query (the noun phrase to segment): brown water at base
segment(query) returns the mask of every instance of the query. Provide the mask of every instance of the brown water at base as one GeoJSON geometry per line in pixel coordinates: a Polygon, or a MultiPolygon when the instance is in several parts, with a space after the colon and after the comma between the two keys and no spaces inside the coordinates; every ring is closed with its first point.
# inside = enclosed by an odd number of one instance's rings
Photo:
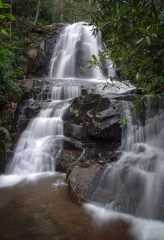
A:
{"type": "Polygon", "coordinates": [[[67,185],[54,185],[59,181],[58,177],[51,177],[37,181],[38,182],[23,183],[13,187],[3,188],[0,189],[0,240],[109,240],[132,240],[128,232],[128,227],[126,223],[120,222],[114,222],[109,225],[105,225],[100,227],[95,224],[82,206],[72,201],[69,195],[67,185]]]}

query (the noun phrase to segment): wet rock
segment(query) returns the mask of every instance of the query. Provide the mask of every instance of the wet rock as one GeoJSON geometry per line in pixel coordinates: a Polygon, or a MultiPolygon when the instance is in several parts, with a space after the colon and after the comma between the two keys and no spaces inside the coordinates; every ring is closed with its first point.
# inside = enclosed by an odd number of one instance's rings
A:
{"type": "Polygon", "coordinates": [[[78,160],[79,157],[81,153],[81,150],[79,149],[74,150],[72,149],[64,149],[61,155],[57,160],[56,166],[56,170],[60,172],[66,172],[70,171],[78,160]]]}
{"type": "Polygon", "coordinates": [[[28,106],[24,108],[24,112],[25,116],[27,119],[31,119],[35,117],[39,112],[40,110],[40,106],[34,105],[32,106],[28,106]]]}
{"type": "Polygon", "coordinates": [[[6,158],[12,146],[12,137],[10,132],[4,127],[0,127],[0,171],[1,173],[4,169],[6,161],[6,158]]]}
{"type": "Polygon", "coordinates": [[[80,163],[81,164],[85,165],[87,163],[97,163],[103,165],[107,163],[113,162],[117,161],[121,153],[115,149],[117,149],[116,145],[111,144],[110,147],[108,143],[100,142],[94,143],[96,142],[86,142],[78,141],[73,138],[65,138],[63,144],[63,150],[60,156],[57,160],[56,165],[56,170],[58,171],[67,173],[71,171],[74,166],[80,163]]]}
{"type": "Polygon", "coordinates": [[[15,111],[17,105],[14,103],[10,103],[12,104],[7,104],[2,110],[1,108],[0,119],[0,172],[2,172],[4,171],[8,154],[10,151],[13,145],[13,136],[12,132],[13,128],[13,121],[15,114],[16,109],[15,111]]]}
{"type": "Polygon", "coordinates": [[[27,75],[38,76],[39,76],[43,77],[48,75],[49,67],[49,63],[51,59],[53,53],[54,45],[56,42],[58,38],[59,33],[60,33],[65,25],[63,24],[54,24],[50,25],[47,25],[43,27],[42,31],[38,32],[38,35],[34,41],[30,44],[27,52],[28,58],[29,59],[28,64],[27,75]]]}
{"type": "Polygon", "coordinates": [[[69,168],[71,170],[76,163],[81,155],[83,151],[83,147],[82,143],[74,139],[69,138],[65,138],[63,142],[63,148],[62,152],[60,156],[57,160],[56,165],[56,170],[60,172],[67,172],[69,168]]]}
{"type": "Polygon", "coordinates": [[[11,102],[10,104],[6,104],[2,109],[1,107],[0,122],[0,126],[2,126],[8,129],[8,131],[11,127],[11,123],[12,124],[14,117],[15,119],[15,115],[17,108],[17,103],[15,102],[11,102]]]}
{"type": "Polygon", "coordinates": [[[30,44],[29,48],[27,53],[29,61],[28,62],[28,75],[30,74],[34,74],[34,76],[37,72],[40,76],[41,72],[40,66],[43,64],[45,56],[45,41],[43,37],[39,37],[36,41],[36,42],[30,44]]]}
{"type": "Polygon", "coordinates": [[[116,94],[115,95],[107,94],[106,96],[113,98],[111,99],[120,100],[129,101],[133,101],[137,99],[137,95],[134,91],[134,93],[118,94],[120,95],[116,94]]]}
{"type": "Polygon", "coordinates": [[[28,51],[28,53],[27,53],[29,58],[31,59],[35,59],[38,53],[37,50],[38,49],[33,47],[32,49],[32,45],[31,47],[28,51]]]}
{"type": "Polygon", "coordinates": [[[4,140],[9,141],[11,140],[11,137],[9,131],[4,127],[0,127],[0,140],[2,141],[6,141],[4,140]]]}
{"type": "Polygon", "coordinates": [[[32,96],[33,90],[33,79],[29,79],[25,78],[20,81],[20,86],[23,91],[23,97],[28,99],[32,96]]]}
{"type": "Polygon", "coordinates": [[[63,150],[61,156],[57,159],[56,168],[57,171],[68,173],[72,171],[73,167],[78,164],[86,165],[96,163],[102,165],[106,165],[104,164],[109,163],[117,161],[120,155],[120,153],[118,152],[107,150],[98,149],[94,149],[90,148],[90,149],[84,147],[83,149],[79,148],[73,147],[75,148],[67,148],[63,150]]]}
{"type": "Polygon", "coordinates": [[[70,192],[73,197],[74,198],[79,201],[89,201],[91,197],[92,191],[93,188],[98,184],[99,178],[102,172],[103,166],[99,164],[95,164],[88,162],[84,163],[86,164],[76,165],[72,170],[71,173],[67,175],[67,179],[70,192]]]}
{"type": "Polygon", "coordinates": [[[75,166],[69,174],[67,178],[69,187],[71,194],[74,198],[78,199],[85,201],[93,201],[101,204],[106,206],[107,208],[112,206],[112,209],[126,213],[134,214],[139,209],[141,198],[143,196],[145,184],[145,177],[140,171],[136,171],[130,166],[123,166],[115,164],[106,165],[102,165],[95,163],[89,162],[84,163],[86,164],[80,163],[75,166]]]}
{"type": "Polygon", "coordinates": [[[84,126],[76,124],[71,123],[73,124],[71,124],[67,122],[65,122],[64,125],[64,131],[66,136],[76,138],[74,139],[81,140],[85,140],[89,137],[88,136],[87,128],[84,126]]]}
{"type": "Polygon", "coordinates": [[[74,99],[64,118],[65,122],[65,127],[64,131],[66,136],[70,136],[77,139],[90,138],[92,137],[97,138],[101,138],[111,140],[115,142],[120,142],[121,138],[121,130],[119,122],[121,117],[121,105],[120,101],[111,100],[98,94],[90,94],[85,97],[81,97],[74,99]]]}

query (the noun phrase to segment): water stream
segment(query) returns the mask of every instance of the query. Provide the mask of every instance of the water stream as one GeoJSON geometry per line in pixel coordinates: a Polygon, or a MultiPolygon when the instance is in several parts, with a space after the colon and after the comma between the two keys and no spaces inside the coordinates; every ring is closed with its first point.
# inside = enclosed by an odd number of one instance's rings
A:
{"type": "Polygon", "coordinates": [[[132,112],[128,103],[124,101],[123,112],[128,120],[126,126],[123,127],[121,149],[123,152],[119,160],[115,163],[109,164],[105,170],[102,176],[99,184],[93,195],[92,201],[95,203],[92,205],[86,205],[86,208],[98,223],[99,225],[103,223],[110,226],[110,222],[117,220],[122,219],[131,224],[131,231],[137,240],[160,240],[164,238],[164,226],[163,222],[164,218],[164,207],[163,203],[164,197],[164,177],[163,173],[164,169],[164,112],[161,103],[155,109],[158,113],[154,114],[151,105],[148,100],[149,105],[146,112],[144,125],[139,122],[133,121],[132,112]]]}
{"type": "Polygon", "coordinates": [[[51,60],[50,67],[49,77],[47,80],[48,84],[44,85],[41,93],[42,105],[45,106],[24,131],[18,142],[13,159],[7,168],[6,173],[9,174],[25,174],[51,171],[55,171],[55,162],[62,150],[62,145],[64,137],[63,134],[63,122],[62,118],[66,110],[70,104],[70,100],[81,95],[81,84],[78,86],[72,84],[70,85],[67,84],[71,78],[80,83],[79,74],[81,78],[87,78],[87,82],[93,81],[89,79],[100,79],[104,78],[101,69],[95,68],[88,70],[84,64],[94,55],[98,57],[98,53],[102,46],[102,42],[100,33],[97,37],[93,37],[90,27],[86,26],[82,23],[75,23],[75,24],[67,26],[62,32],[54,49],[54,52],[51,60]],[[50,90],[46,97],[43,97],[45,90],[51,83],[50,90]],[[82,60],[78,60],[81,56],[82,60]]]}
{"type": "MultiPolygon", "coordinates": [[[[25,239],[47,239],[76,240],[80,239],[97,240],[105,239],[116,240],[164,240],[164,224],[160,221],[164,221],[164,177],[163,173],[164,169],[164,117],[162,111],[153,117],[146,116],[145,125],[134,124],[131,115],[131,111],[127,103],[124,104],[124,114],[130,116],[127,125],[123,130],[121,149],[123,153],[119,161],[114,164],[108,165],[93,196],[93,204],[87,204],[84,208],[72,202],[67,193],[67,186],[64,180],[65,176],[55,172],[56,162],[63,149],[63,142],[65,138],[63,131],[63,115],[71,103],[72,99],[82,95],[85,88],[86,93],[102,91],[102,83],[106,73],[115,74],[111,69],[111,62],[105,63],[104,70],[95,67],[90,69],[86,68],[86,63],[94,54],[97,58],[100,50],[104,47],[102,41],[100,32],[95,38],[92,34],[91,28],[83,23],[75,23],[64,28],[60,35],[51,60],[49,75],[43,85],[42,90],[38,95],[38,100],[42,108],[38,115],[31,121],[20,137],[14,151],[14,157],[7,167],[4,175],[0,177],[0,190],[1,196],[0,213],[4,220],[1,224],[0,239],[4,240],[25,239]],[[107,198],[110,194],[102,189],[103,181],[107,181],[109,191],[113,188],[112,199],[107,198]],[[99,204],[103,198],[103,203],[100,207],[99,204]],[[92,218],[95,220],[93,225],[92,218]],[[86,232],[82,231],[85,227],[86,232]],[[79,222],[77,226],[77,217],[79,222]]],[[[112,92],[123,92],[128,89],[124,85],[120,90],[113,88],[108,91],[112,92]]]]}

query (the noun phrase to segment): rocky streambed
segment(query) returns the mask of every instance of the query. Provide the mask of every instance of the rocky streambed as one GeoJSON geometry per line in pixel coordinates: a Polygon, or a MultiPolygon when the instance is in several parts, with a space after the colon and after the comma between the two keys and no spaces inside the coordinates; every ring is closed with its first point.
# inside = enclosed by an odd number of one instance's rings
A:
{"type": "Polygon", "coordinates": [[[122,130],[120,124],[120,120],[122,116],[122,100],[117,100],[113,97],[110,98],[99,94],[90,94],[86,96],[76,98],[73,100],[64,117],[64,132],[66,137],[64,145],[64,150],[57,162],[57,170],[66,172],[69,189],[72,195],[79,200],[87,201],[91,200],[93,194],[107,165],[110,163],[117,161],[121,153],[119,149],[121,142],[121,134],[122,130]]]}
{"type": "MultiPolygon", "coordinates": [[[[121,137],[122,129],[120,123],[122,116],[123,100],[131,100],[135,98],[135,94],[131,93],[119,95],[115,94],[110,96],[92,93],[88,95],[84,87],[84,92],[83,96],[73,99],[63,117],[64,123],[64,132],[63,149],[60,156],[57,160],[56,165],[56,171],[66,173],[66,178],[70,192],[73,198],[79,201],[91,201],[93,193],[94,193],[104,171],[109,163],[116,162],[119,158],[121,154],[119,147],[121,143],[121,137]]],[[[17,112],[15,120],[15,130],[14,135],[16,140],[32,119],[36,117],[41,109],[44,108],[43,104],[49,104],[43,101],[48,99],[49,87],[44,89],[42,86],[45,80],[30,79],[26,81],[26,86],[23,86],[27,93],[28,98],[17,108],[17,112]]],[[[12,157],[12,147],[10,147],[10,153],[9,162],[12,157]]],[[[3,162],[3,169],[6,165],[5,159],[3,162]]],[[[93,89],[97,86],[93,84],[93,89]]],[[[5,131],[6,137],[9,136],[5,131]]],[[[4,142],[7,142],[4,137],[4,142]]]]}

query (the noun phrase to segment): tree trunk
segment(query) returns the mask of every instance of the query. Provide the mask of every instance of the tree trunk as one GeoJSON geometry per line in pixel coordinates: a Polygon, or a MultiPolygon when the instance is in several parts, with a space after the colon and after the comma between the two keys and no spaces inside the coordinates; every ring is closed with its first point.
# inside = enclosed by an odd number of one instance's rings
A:
{"type": "Polygon", "coordinates": [[[37,6],[37,10],[35,19],[34,23],[34,27],[36,25],[39,15],[41,3],[41,1],[39,0],[37,6]]]}

